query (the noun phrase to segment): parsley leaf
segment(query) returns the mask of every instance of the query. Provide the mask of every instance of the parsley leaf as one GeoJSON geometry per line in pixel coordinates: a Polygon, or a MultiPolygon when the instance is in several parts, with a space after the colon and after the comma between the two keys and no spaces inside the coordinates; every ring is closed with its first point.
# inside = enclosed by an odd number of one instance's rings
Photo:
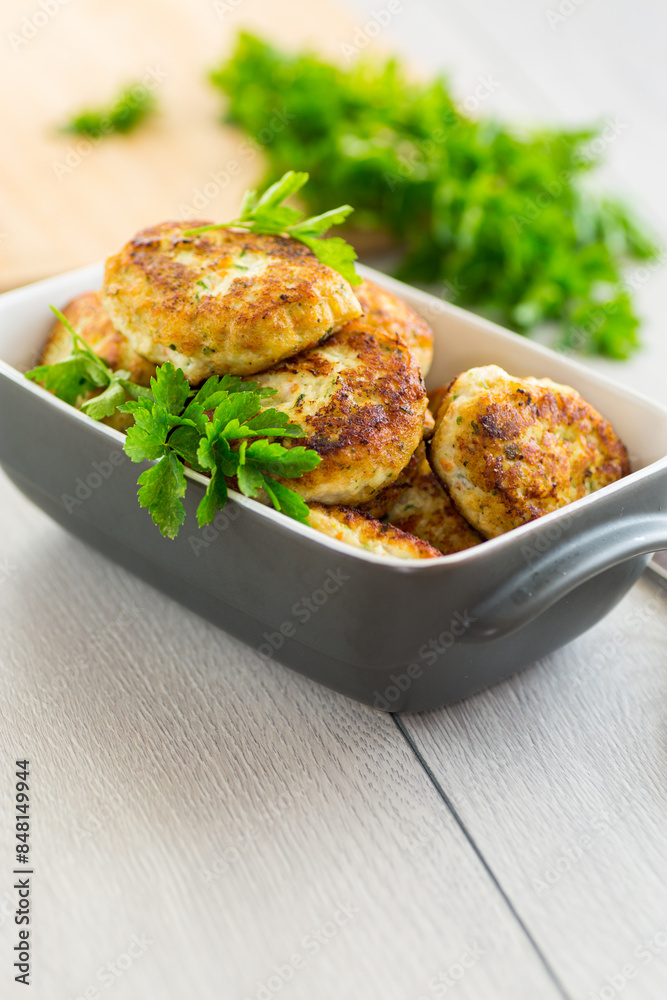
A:
{"type": "Polygon", "coordinates": [[[260,440],[249,444],[244,452],[245,462],[270,474],[288,478],[297,478],[307,471],[314,469],[321,461],[320,457],[314,450],[305,448],[301,446],[286,448],[279,443],[260,440]]]}
{"type": "Polygon", "coordinates": [[[301,496],[268,476],[264,476],[264,487],[275,508],[286,515],[307,525],[310,511],[308,506],[301,496]]]}
{"type": "Polygon", "coordinates": [[[94,419],[99,420],[113,415],[119,405],[125,402],[127,398],[127,394],[119,379],[113,379],[102,393],[87,400],[81,404],[81,409],[94,419]]]}
{"type": "Polygon", "coordinates": [[[238,474],[238,478],[239,488],[246,496],[257,497],[259,490],[263,488],[265,484],[265,476],[253,463],[245,463],[239,467],[238,474]]]}
{"type": "Polygon", "coordinates": [[[353,248],[343,239],[339,237],[334,237],[323,240],[316,239],[306,235],[298,237],[317,255],[320,262],[339,272],[350,284],[355,285],[361,283],[361,279],[357,275],[353,263],[357,256],[353,248]]]}
{"type": "Polygon", "coordinates": [[[72,338],[71,355],[59,363],[38,366],[25,373],[25,377],[41,384],[49,391],[68,404],[78,406],[94,419],[99,420],[112,415],[128,397],[137,399],[148,394],[148,390],[131,382],[127,371],[112,370],[76,332],[62,312],[52,305],[53,312],[72,338]],[[105,391],[81,402],[89,393],[98,389],[105,391]]]}
{"type": "Polygon", "coordinates": [[[303,220],[303,212],[282,204],[284,200],[297,193],[309,181],[308,173],[289,170],[260,196],[253,190],[247,191],[243,200],[239,217],[227,223],[208,225],[186,231],[184,236],[194,236],[226,227],[244,228],[251,232],[276,235],[285,234],[302,242],[309,247],[320,261],[338,272],[353,285],[360,284],[362,279],[356,273],[353,262],[358,258],[352,246],[340,237],[321,239],[330,227],[342,223],[354,209],[349,204],[303,220]]]}
{"type": "Polygon", "coordinates": [[[151,385],[153,401],[156,407],[172,415],[181,414],[190,393],[190,387],[182,370],[170,364],[159,367],[154,378],[151,378],[151,385]]]}
{"type": "Polygon", "coordinates": [[[179,426],[173,430],[169,439],[169,443],[172,450],[184,461],[197,471],[204,472],[205,470],[199,461],[198,455],[198,451],[200,443],[200,429],[189,426],[179,426]]]}
{"type": "Polygon", "coordinates": [[[212,470],[210,482],[204,496],[200,502],[197,509],[197,519],[199,528],[211,523],[215,516],[216,511],[224,506],[228,500],[227,484],[224,476],[217,466],[212,470]]]}
{"type": "Polygon", "coordinates": [[[124,450],[133,462],[158,459],[164,455],[166,446],[166,440],[171,428],[168,414],[162,409],[145,400],[124,404],[121,412],[129,412],[133,414],[134,424],[128,428],[124,445],[124,450]]]}
{"type": "Polygon", "coordinates": [[[248,426],[256,432],[268,436],[299,437],[305,436],[305,432],[299,425],[289,423],[289,415],[271,408],[263,410],[248,421],[248,426]]]}
{"type": "Polygon", "coordinates": [[[183,466],[173,451],[168,451],[159,462],[143,472],[138,479],[139,488],[138,495],[140,506],[149,509],[152,519],[166,537],[174,539],[185,519],[185,509],[182,499],[186,491],[186,480],[183,466]]]}
{"type": "Polygon", "coordinates": [[[72,335],[72,355],[60,363],[33,368],[26,377],[41,383],[60,398],[98,420],[117,412],[131,414],[134,422],[127,430],[123,449],[133,462],[155,462],[138,477],[138,497],[165,538],[175,539],[187,515],[183,501],[186,491],[185,463],[210,476],[204,496],[197,507],[197,519],[200,527],[211,522],[228,498],[227,479],[236,477],[240,491],[253,498],[263,489],[277,510],[306,523],[309,509],[297,494],[271,477],[296,478],[317,466],[321,460],[316,452],[302,446],[289,448],[268,438],[303,438],[303,428],[290,422],[288,414],[263,405],[277,391],[237,376],[212,376],[198,389],[191,389],[182,370],[168,362],[157,368],[149,390],[132,384],[126,371],[113,371],[76,333],[64,316],[55,307],[51,308],[72,335]],[[85,398],[90,392],[102,389],[96,396],[85,398]]]}
{"type": "Polygon", "coordinates": [[[307,520],[308,508],[292,491],[271,479],[273,475],[295,479],[322,461],[315,451],[301,447],[289,448],[266,439],[272,436],[299,437],[304,435],[303,429],[289,422],[288,415],[271,408],[262,411],[263,400],[272,394],[250,381],[244,383],[236,377],[211,377],[199,390],[190,390],[182,371],[167,363],[159,367],[151,383],[151,397],[125,402],[118,409],[134,416],[134,424],[126,432],[125,451],[133,462],[157,460],[157,464],[139,476],[141,505],[148,508],[153,520],[166,537],[174,538],[185,518],[183,462],[210,476],[204,496],[198,505],[197,518],[200,527],[209,523],[228,498],[227,479],[236,476],[241,493],[254,498],[263,489],[277,508],[302,521],[307,520]]]}
{"type": "Polygon", "coordinates": [[[41,384],[49,391],[65,402],[71,405],[76,405],[81,397],[92,389],[96,388],[98,384],[90,373],[88,364],[84,356],[74,355],[60,363],[52,365],[40,365],[25,373],[27,378],[41,384]]]}

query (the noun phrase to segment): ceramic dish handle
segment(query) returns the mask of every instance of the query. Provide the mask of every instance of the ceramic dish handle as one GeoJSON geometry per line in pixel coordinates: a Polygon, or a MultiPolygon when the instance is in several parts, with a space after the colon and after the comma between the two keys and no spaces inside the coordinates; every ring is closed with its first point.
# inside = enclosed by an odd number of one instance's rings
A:
{"type": "Polygon", "coordinates": [[[508,636],[534,619],[572,591],[603,571],[631,558],[667,548],[667,518],[664,513],[625,515],[621,521],[607,522],[586,531],[585,539],[574,537],[563,542],[562,538],[548,550],[538,556],[532,564],[511,575],[511,579],[478,605],[472,613],[476,621],[467,636],[472,641],[490,641],[508,636]]]}

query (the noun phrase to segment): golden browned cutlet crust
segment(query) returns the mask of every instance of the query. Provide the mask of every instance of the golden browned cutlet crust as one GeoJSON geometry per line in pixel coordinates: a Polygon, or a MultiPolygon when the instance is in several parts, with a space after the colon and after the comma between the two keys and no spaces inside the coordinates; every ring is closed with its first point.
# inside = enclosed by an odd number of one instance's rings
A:
{"type": "Polygon", "coordinates": [[[432,415],[434,419],[437,417],[439,409],[449,389],[449,385],[443,385],[428,391],[428,403],[429,411],[432,415]]]}
{"type": "Polygon", "coordinates": [[[360,307],[348,282],[336,271],[322,264],[302,242],[286,237],[254,234],[227,228],[188,238],[183,232],[207,224],[200,221],[162,223],[142,230],[118,253],[106,260],[103,303],[118,328],[125,334],[139,353],[158,364],[170,361],[182,369],[192,385],[214,374],[248,374],[263,370],[315,344],[360,314],[360,307]]]}
{"type": "Polygon", "coordinates": [[[433,434],[435,429],[435,420],[431,410],[427,407],[424,415],[423,436],[425,440],[430,438],[433,434]]]}
{"type": "Polygon", "coordinates": [[[285,445],[302,445],[317,451],[322,460],[318,467],[299,478],[284,481],[305,499],[330,504],[357,504],[367,502],[398,477],[408,463],[422,436],[427,397],[417,362],[402,340],[377,330],[368,331],[363,317],[351,322],[321,345],[252,378],[262,386],[276,388],[277,394],[266,400],[266,405],[283,411],[306,431],[306,438],[286,440],[285,445]]]}
{"type": "MultiPolygon", "coordinates": [[[[136,353],[127,340],[115,327],[103,307],[99,290],[80,294],[61,310],[79,336],[114,370],[122,369],[129,372],[131,380],[142,386],[149,386],[151,377],[155,374],[155,366],[136,353]]],[[[52,326],[39,363],[47,365],[62,361],[70,355],[72,348],[72,337],[60,321],[56,320],[52,326]]]]}
{"type": "Polygon", "coordinates": [[[452,383],[439,410],[429,452],[431,466],[447,488],[462,516],[485,537],[493,537],[545,514],[618,480],[631,471],[626,449],[607,421],[573,389],[544,379],[514,378],[494,365],[465,371],[452,383]]]}
{"type": "Polygon", "coordinates": [[[439,557],[440,552],[426,542],[392,525],[372,518],[350,507],[336,505],[330,506],[314,503],[309,505],[310,509],[308,523],[323,534],[374,554],[409,559],[423,559],[439,557]]]}
{"type": "Polygon", "coordinates": [[[434,547],[442,554],[451,554],[480,544],[484,539],[466,522],[452,502],[450,496],[434,474],[426,457],[422,455],[412,481],[399,491],[387,515],[389,522],[406,532],[416,536],[434,547]]]}
{"type": "MultiPolygon", "coordinates": [[[[148,387],[156,366],[136,353],[126,338],[115,327],[103,307],[100,292],[92,291],[80,294],[61,310],[76,332],[113,370],[124,370],[128,372],[131,380],[139,385],[148,387]]],[[[72,352],[72,336],[60,321],[56,320],[52,326],[39,363],[45,365],[55,364],[66,359],[72,352]]],[[[103,422],[119,430],[124,430],[134,422],[130,415],[115,413],[112,417],[104,418],[103,422]]],[[[98,393],[89,393],[89,398],[98,393]]]]}
{"type": "Polygon", "coordinates": [[[369,280],[364,280],[361,285],[355,286],[354,291],[360,303],[367,329],[378,329],[401,338],[415,356],[424,378],[430,368],[433,356],[433,332],[427,323],[409,306],[401,299],[369,280]]]}
{"type": "Polygon", "coordinates": [[[425,458],[425,446],[423,440],[411,457],[408,465],[404,468],[395,481],[383,489],[368,502],[357,504],[357,509],[374,518],[384,518],[388,512],[401,495],[405,488],[413,482],[418,472],[420,463],[425,458]]]}

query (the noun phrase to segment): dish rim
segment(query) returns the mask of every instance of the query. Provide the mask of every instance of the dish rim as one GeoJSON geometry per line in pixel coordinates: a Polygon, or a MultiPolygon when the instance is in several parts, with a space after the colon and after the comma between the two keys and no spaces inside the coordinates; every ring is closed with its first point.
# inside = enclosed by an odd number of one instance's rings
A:
{"type": "MultiPolygon", "coordinates": [[[[505,548],[514,547],[555,521],[570,518],[573,510],[579,512],[667,468],[667,455],[599,490],[477,545],[458,552],[426,559],[409,559],[373,553],[330,537],[232,489],[228,492],[232,502],[310,540],[315,541],[340,554],[404,573],[433,572],[451,566],[487,559],[487,555],[500,555],[505,548]]],[[[365,265],[357,264],[358,273],[400,296],[407,291],[412,299],[423,304],[428,311],[456,318],[473,324],[510,346],[519,335],[485,318],[400,281],[365,265]]],[[[573,370],[575,377],[579,373],[627,402],[651,407],[667,423],[667,407],[570,357],[565,358],[547,346],[528,340],[525,345],[537,356],[547,361],[554,358],[573,370]]],[[[57,398],[40,386],[25,378],[24,372],[0,358],[0,373],[70,417],[84,422],[90,432],[97,432],[123,446],[126,437],[122,432],[94,420],[81,411],[57,398]]],[[[104,262],[95,262],[0,294],[0,312],[9,299],[20,306],[22,298],[29,302],[37,290],[46,291],[51,284],[56,288],[64,280],[98,276],[104,262]]],[[[185,475],[190,481],[206,486],[208,478],[194,470],[185,468],[185,475]]],[[[158,530],[146,512],[147,523],[154,532],[158,530]]]]}

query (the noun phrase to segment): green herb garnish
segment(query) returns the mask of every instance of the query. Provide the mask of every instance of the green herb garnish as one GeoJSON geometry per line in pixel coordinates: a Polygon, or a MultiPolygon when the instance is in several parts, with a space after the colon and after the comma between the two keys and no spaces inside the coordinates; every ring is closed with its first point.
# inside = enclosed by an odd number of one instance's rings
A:
{"type": "Polygon", "coordinates": [[[69,357],[55,364],[37,366],[26,373],[26,378],[40,383],[60,399],[83,410],[94,419],[98,420],[112,415],[121,404],[126,402],[128,398],[137,399],[140,395],[148,394],[148,390],[137,385],[130,380],[130,373],[123,370],[112,370],[89,346],[76,332],[61,311],[51,305],[53,312],[72,337],[72,350],[69,357]],[[88,399],[84,399],[89,393],[99,389],[104,391],[88,399]]]}
{"type": "Polygon", "coordinates": [[[62,127],[61,131],[97,138],[114,133],[126,134],[134,129],[157,108],[154,94],[141,84],[127,86],[108,107],[83,110],[62,127]]]}
{"type": "Polygon", "coordinates": [[[125,450],[132,461],[159,460],[139,476],[139,503],[148,509],[154,522],[166,537],[174,538],[185,518],[185,508],[182,501],[186,485],[183,462],[187,461],[196,470],[211,474],[206,492],[198,507],[197,516],[200,527],[211,522],[216,513],[227,501],[227,478],[236,476],[240,490],[247,496],[256,497],[263,488],[277,509],[305,523],[310,510],[300,496],[276,481],[273,477],[296,478],[317,466],[321,460],[315,451],[298,446],[289,448],[266,439],[271,437],[296,438],[306,435],[302,428],[289,422],[287,414],[271,409],[262,409],[264,398],[275,393],[274,389],[262,388],[237,376],[210,377],[199,390],[191,390],[182,371],[167,362],[159,368],[151,382],[151,398],[143,398],[120,405],[119,410],[133,415],[135,423],[128,429],[125,450]]]}
{"type": "Polygon", "coordinates": [[[626,261],[653,259],[657,249],[621,203],[593,192],[585,182],[600,158],[595,130],[542,130],[523,135],[483,115],[472,119],[463,112],[444,79],[427,84],[410,82],[394,59],[382,64],[362,60],[348,68],[337,68],[309,54],[286,55],[251,35],[242,34],[232,58],[212,78],[229,98],[227,117],[266,147],[270,182],[298,162],[310,172],[310,182],[303,195],[307,209],[316,214],[337,201],[352,204],[359,227],[385,232],[402,250],[398,276],[408,281],[433,284],[440,293],[525,334],[547,320],[559,324],[562,346],[624,359],[638,346],[637,318],[621,271],[626,261]],[[275,109],[279,108],[284,127],[275,129],[275,109]]]}
{"type": "Polygon", "coordinates": [[[353,261],[358,257],[352,246],[340,237],[321,239],[331,226],[341,224],[354,209],[349,205],[326,211],[319,215],[304,219],[302,211],[282,204],[286,199],[300,191],[309,179],[308,173],[289,170],[260,196],[253,190],[245,193],[239,217],[229,222],[209,225],[186,231],[184,236],[194,236],[222,228],[235,227],[262,234],[287,235],[300,241],[309,247],[320,261],[337,271],[353,285],[361,284],[362,279],[356,274],[353,261]]]}
{"type": "Polygon", "coordinates": [[[199,389],[191,389],[182,371],[168,362],[159,367],[149,389],[131,383],[127,372],[113,371],[76,333],[60,311],[50,307],[73,336],[73,348],[70,357],[52,365],[41,365],[26,373],[26,377],[41,383],[59,398],[80,408],[97,421],[118,411],[133,415],[134,423],[127,431],[123,449],[133,462],[152,461],[157,463],[139,475],[139,502],[149,513],[163,535],[175,539],[185,518],[183,499],[186,491],[185,461],[196,470],[211,476],[197,513],[199,527],[212,522],[216,511],[227,503],[227,477],[237,477],[239,490],[254,499],[263,488],[276,509],[305,524],[310,510],[300,496],[273,478],[297,478],[316,467],[322,461],[316,451],[299,446],[289,448],[269,438],[296,438],[306,436],[301,427],[289,422],[289,415],[271,408],[263,408],[265,399],[277,391],[231,375],[210,377],[199,389]],[[101,388],[103,392],[91,399],[80,402],[90,391],[101,388]]]}

